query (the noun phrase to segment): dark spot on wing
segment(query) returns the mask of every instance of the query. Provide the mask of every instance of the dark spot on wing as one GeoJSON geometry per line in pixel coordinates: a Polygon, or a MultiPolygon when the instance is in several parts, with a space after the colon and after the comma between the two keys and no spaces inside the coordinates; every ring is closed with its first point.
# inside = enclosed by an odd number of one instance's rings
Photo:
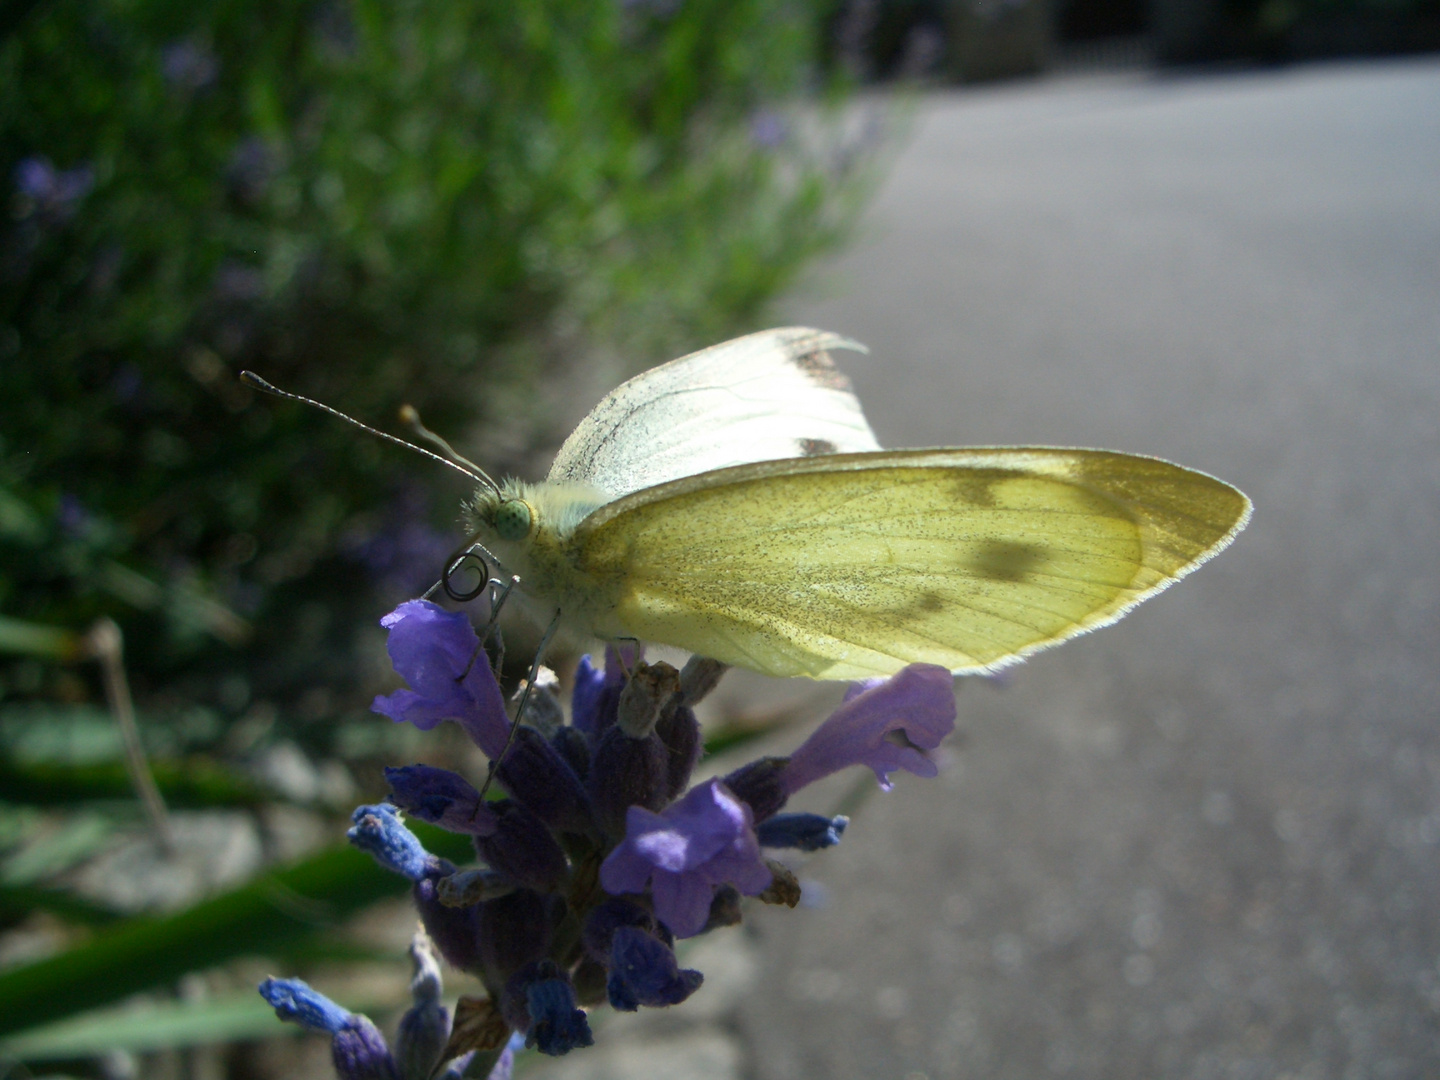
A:
{"type": "Polygon", "coordinates": [[[927,591],[920,596],[917,606],[921,612],[936,612],[942,610],[944,606],[944,601],[939,593],[927,591]]]}
{"type": "Polygon", "coordinates": [[[990,580],[1021,582],[1037,567],[1045,561],[1046,555],[1042,547],[1009,541],[992,540],[984,542],[970,566],[979,575],[990,580]]]}
{"type": "Polygon", "coordinates": [[[796,441],[802,456],[817,456],[835,453],[838,449],[835,443],[824,439],[801,438],[796,441]]]}
{"type": "Polygon", "coordinates": [[[996,499],[992,486],[993,477],[984,475],[958,477],[953,484],[953,494],[958,501],[974,506],[992,508],[996,506],[996,499]]]}
{"type": "Polygon", "coordinates": [[[835,365],[829,353],[822,349],[812,349],[792,354],[790,358],[792,363],[815,384],[824,388],[845,391],[852,391],[852,383],[835,365]]]}

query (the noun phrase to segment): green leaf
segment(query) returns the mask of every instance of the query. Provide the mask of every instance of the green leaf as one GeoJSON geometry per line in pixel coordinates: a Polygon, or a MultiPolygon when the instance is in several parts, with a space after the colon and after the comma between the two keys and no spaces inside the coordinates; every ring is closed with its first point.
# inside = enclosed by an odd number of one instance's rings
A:
{"type": "Polygon", "coordinates": [[[82,638],[69,630],[0,615],[0,652],[33,656],[69,662],[79,659],[84,651],[82,638]]]}
{"type": "Polygon", "coordinates": [[[49,875],[59,873],[99,851],[110,836],[114,824],[108,817],[92,813],[76,814],[54,830],[46,830],[6,856],[0,870],[0,883],[13,886],[29,885],[49,875]]]}
{"type": "MultiPolygon", "coordinates": [[[[377,865],[369,856],[347,846],[336,846],[169,917],[133,919],[98,933],[92,940],[63,953],[0,975],[0,1036],[21,1031],[114,1002],[139,991],[170,985],[186,972],[208,968],[239,956],[275,954],[318,933],[329,930],[373,901],[406,893],[410,883],[377,865]]],[[[469,860],[474,852],[468,839],[411,821],[410,825],[432,853],[458,861],[469,860]]]]}
{"type": "MultiPolygon", "coordinates": [[[[7,801],[40,805],[59,805],[97,799],[135,799],[135,792],[123,765],[117,761],[86,765],[68,765],[44,763],[25,764],[0,758],[0,787],[7,801]]],[[[173,808],[232,807],[254,806],[266,801],[275,801],[275,797],[244,777],[205,759],[190,759],[182,761],[151,761],[151,772],[167,804],[173,808]]]]}
{"type": "Polygon", "coordinates": [[[16,921],[35,911],[45,911],[69,922],[87,925],[99,925],[118,921],[122,916],[106,907],[65,891],[25,885],[0,885],[0,924],[16,921]]]}

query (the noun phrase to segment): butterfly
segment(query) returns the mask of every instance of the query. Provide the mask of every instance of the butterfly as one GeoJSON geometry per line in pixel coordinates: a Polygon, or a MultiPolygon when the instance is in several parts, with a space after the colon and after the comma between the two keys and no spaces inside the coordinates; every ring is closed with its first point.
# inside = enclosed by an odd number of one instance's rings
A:
{"type": "Polygon", "coordinates": [[[1155,458],[1103,450],[1031,447],[882,450],[831,350],[864,348],[834,333],[794,327],[766,330],[705,349],[642,373],[608,394],[565,440],[544,483],[484,481],[465,511],[479,544],[520,580],[520,589],[575,631],[601,640],[650,640],[769,675],[849,680],[888,675],[916,661],[942,665],[957,673],[991,671],[1116,620],[1226,547],[1249,520],[1252,504],[1243,493],[1214,477],[1155,458]]]}

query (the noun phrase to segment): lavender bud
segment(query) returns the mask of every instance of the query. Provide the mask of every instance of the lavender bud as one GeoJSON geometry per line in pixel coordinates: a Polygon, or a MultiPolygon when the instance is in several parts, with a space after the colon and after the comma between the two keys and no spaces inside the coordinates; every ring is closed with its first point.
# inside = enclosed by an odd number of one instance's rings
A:
{"type": "Polygon", "coordinates": [[[487,864],[521,886],[541,892],[557,892],[568,877],[568,863],[564,853],[542,821],[517,801],[506,799],[489,804],[495,814],[496,826],[492,835],[475,837],[475,849],[487,864]]]}
{"type": "Polygon", "coordinates": [[[496,987],[503,987],[513,974],[526,965],[544,957],[549,949],[558,898],[545,897],[527,889],[481,904],[478,909],[478,941],[485,984],[494,994],[496,987]]]}
{"type": "Polygon", "coordinates": [[[562,1056],[574,1048],[592,1045],[593,1040],[585,1013],[576,1007],[575,992],[568,975],[552,961],[544,960],[524,968],[508,981],[502,1000],[505,1018],[515,1029],[526,1031],[525,1044],[551,1056],[562,1056]]]}
{"type": "Polygon", "coordinates": [[[332,1044],[332,1060],[339,1080],[399,1080],[399,1074],[383,1035],[366,1016],[355,1016],[355,1022],[335,1034],[332,1044]]]}
{"type": "Polygon", "coordinates": [[[655,1007],[677,1004],[689,997],[704,982],[700,971],[679,969],[673,950],[653,936],[634,926],[621,926],[613,934],[610,976],[607,987],[610,1004],[618,1011],[636,1011],[640,1005],[655,1007]]]}
{"type": "Polygon", "coordinates": [[[590,748],[589,743],[583,733],[574,727],[567,726],[559,729],[552,738],[552,744],[582,782],[588,777],[590,766],[590,748]]]}
{"type": "Polygon", "coordinates": [[[756,824],[761,823],[773,816],[785,805],[788,795],[783,783],[783,774],[789,759],[778,757],[766,757],[744,765],[724,778],[722,782],[742,801],[750,806],[756,824]]]}
{"type": "Polygon", "coordinates": [[[678,798],[688,787],[691,774],[701,755],[703,744],[700,726],[691,708],[673,702],[664,712],[656,726],[656,734],[665,746],[668,755],[666,796],[669,801],[678,798]]]}
{"type": "Polygon", "coordinates": [[[452,832],[482,835],[492,832],[496,825],[494,816],[479,797],[479,792],[462,777],[449,770],[421,764],[402,767],[388,767],[383,771],[391,790],[390,800],[407,813],[452,832]]]}
{"type": "Polygon", "coordinates": [[[402,1017],[396,1035],[395,1059],[403,1080],[428,1080],[449,1037],[451,1023],[448,1011],[439,1001],[442,987],[439,967],[429,942],[423,934],[417,934],[410,947],[410,954],[415,968],[410,988],[414,1004],[402,1017]]]}
{"type": "Polygon", "coordinates": [[[614,934],[622,926],[636,927],[654,934],[658,925],[653,914],[641,905],[619,897],[610,897],[592,910],[587,917],[582,932],[582,943],[588,955],[600,963],[609,964],[614,934]]]}
{"type": "Polygon", "coordinates": [[[644,738],[652,732],[662,710],[680,690],[679,672],[669,663],[639,664],[619,697],[616,725],[632,738],[644,738]]]}
{"type": "Polygon", "coordinates": [[[298,979],[271,979],[260,984],[259,991],[281,1019],[293,1021],[310,1030],[332,1034],[332,1060],[340,1080],[399,1080],[399,1075],[387,1044],[375,1025],[365,1016],[351,1013],[298,979]]]}
{"type": "Polygon", "coordinates": [[[694,654],[680,671],[680,692],[682,704],[691,707],[698,703],[714,689],[729,667],[721,662],[700,656],[694,654]]]}
{"type": "Polygon", "coordinates": [[[405,827],[395,807],[383,804],[357,807],[352,816],[353,827],[347,832],[347,838],[356,847],[372,855],[381,866],[417,882],[431,872],[438,860],[426,852],[418,838],[405,827]]]}
{"type": "Polygon", "coordinates": [[[465,971],[477,971],[480,960],[477,911],[476,907],[455,907],[444,904],[439,898],[439,887],[453,871],[453,866],[447,863],[433,875],[416,882],[412,890],[412,898],[425,930],[441,956],[452,966],[465,971]]]}
{"type": "Polygon", "coordinates": [[[564,757],[538,730],[522,725],[516,732],[511,748],[497,768],[497,778],[509,793],[548,827],[556,831],[593,835],[595,824],[590,800],[581,781],[564,757]]]}
{"type": "Polygon", "coordinates": [[[776,814],[761,824],[756,831],[761,847],[778,848],[792,848],[804,851],[814,851],[837,845],[850,820],[846,817],[838,816],[831,818],[809,813],[776,814]]]}
{"type": "Polygon", "coordinates": [[[612,837],[622,837],[626,830],[626,810],[634,804],[657,812],[669,802],[670,755],[666,747],[654,733],[643,739],[630,738],[617,725],[610,728],[601,739],[595,753],[588,785],[597,817],[603,829],[612,837]]]}

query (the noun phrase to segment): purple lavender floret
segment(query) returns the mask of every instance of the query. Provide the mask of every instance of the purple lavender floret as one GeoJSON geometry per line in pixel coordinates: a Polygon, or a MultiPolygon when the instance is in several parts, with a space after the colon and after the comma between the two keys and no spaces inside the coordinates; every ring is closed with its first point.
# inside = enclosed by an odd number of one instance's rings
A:
{"type": "Polygon", "coordinates": [[[575,674],[572,695],[572,727],[593,741],[599,731],[602,715],[608,710],[612,724],[624,679],[609,680],[605,667],[595,668],[588,654],[581,656],[575,674]]]}
{"type": "Polygon", "coordinates": [[[937,765],[922,752],[933,750],[953,731],[956,714],[952,673],[938,665],[912,664],[889,679],[846,696],[846,702],[791,755],[783,777],[783,787],[791,794],[810,783],[852,765],[869,765],[883,789],[890,790],[889,773],[902,769],[928,779],[938,774],[937,765]]]}
{"type": "MultiPolygon", "coordinates": [[[[568,725],[549,681],[531,691],[544,696],[513,732],[499,686],[467,616],[413,600],[384,618],[392,661],[410,687],[375,699],[374,710],[426,730],[445,720],[457,721],[495,764],[493,790],[448,770],[420,764],[386,770],[393,804],[357,809],[351,841],[414,883],[414,899],[441,956],[481,979],[501,1021],[525,1044],[555,1056],[592,1043],[581,1001],[606,999],[620,1011],[679,1004],[703,985],[702,973],[679,968],[673,942],[740,921],[742,895],[786,903],[785,877],[764,860],[761,847],[816,851],[838,844],[848,819],[780,811],[801,788],[844,767],[864,764],[888,790],[894,770],[932,777],[938,770],[929,755],[955,725],[951,673],[931,665],[912,665],[891,678],[855,686],[842,704],[790,757],[763,757],[686,790],[704,740],[692,707],[724,669],[704,660],[680,673],[664,664],[644,665],[638,647],[608,648],[603,669],[584,656],[576,671],[568,725]],[[428,853],[402,822],[399,810],[471,837],[484,868],[455,878],[455,866],[428,853]]],[[[431,1054],[444,1010],[417,990],[416,1005],[402,1021],[404,1080],[431,1054]]]]}
{"type": "Polygon", "coordinates": [[[427,852],[417,837],[405,827],[395,809],[387,804],[359,806],[352,814],[352,827],[347,833],[347,837],[354,846],[371,855],[384,867],[415,882],[436,872],[442,861],[427,852]]]}
{"type": "Polygon", "coordinates": [[[386,780],[391,789],[390,801],[405,812],[449,831],[480,836],[493,834],[497,826],[495,814],[481,802],[478,790],[456,772],[427,765],[418,764],[395,768],[387,767],[384,771],[386,780]]]}
{"type": "Polygon", "coordinates": [[[503,698],[487,659],[481,654],[478,637],[465,614],[449,612],[427,601],[407,601],[380,621],[389,632],[387,648],[395,669],[412,687],[375,698],[372,709],[398,722],[410,722],[422,730],[429,730],[448,719],[460,723],[475,744],[492,759],[499,754],[507,742],[510,725],[503,698]]]}
{"type": "Polygon", "coordinates": [[[497,781],[512,795],[548,827],[562,833],[591,834],[594,830],[595,817],[591,800],[583,782],[566,756],[534,728],[522,724],[515,733],[515,738],[496,771],[497,781]]]}
{"type": "Polygon", "coordinates": [[[577,669],[572,700],[572,725],[588,737],[595,744],[616,720],[620,697],[627,681],[627,670],[631,670],[643,660],[643,652],[628,645],[623,651],[612,647],[606,648],[604,668],[596,669],[588,655],[583,655],[577,669]]]}
{"type": "Polygon", "coordinates": [[[713,780],[699,786],[658,815],[637,805],[630,808],[625,839],[614,849],[601,866],[600,881],[607,892],[614,894],[651,892],[657,917],[679,938],[696,935],[704,928],[716,887],[729,882],[746,895],[759,895],[770,883],[773,876],[760,857],[750,809],[719,782],[713,780]]]}

